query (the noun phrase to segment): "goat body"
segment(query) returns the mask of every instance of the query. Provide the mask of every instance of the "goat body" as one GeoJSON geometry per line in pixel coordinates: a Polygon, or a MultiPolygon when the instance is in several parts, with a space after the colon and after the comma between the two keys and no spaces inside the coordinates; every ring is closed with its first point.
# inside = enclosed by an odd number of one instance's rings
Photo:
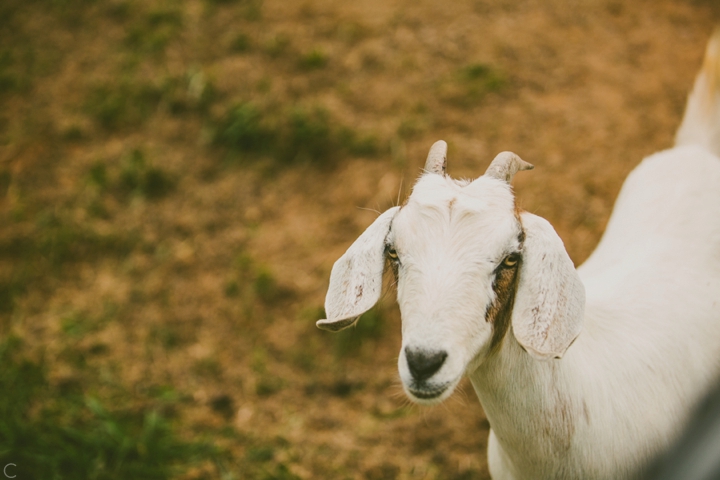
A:
{"type": "Polygon", "coordinates": [[[649,157],[627,178],[606,231],[595,253],[577,270],[587,293],[582,332],[560,361],[536,361],[509,335],[498,354],[488,357],[469,377],[492,425],[488,454],[491,473],[496,480],[554,478],[611,479],[632,478],[647,460],[668,447],[695,403],[720,372],[720,159],[696,146],[681,146],[649,157]]]}
{"type": "Polygon", "coordinates": [[[463,375],[468,375],[491,425],[488,453],[491,474],[496,480],[545,479],[635,479],[654,456],[667,449],[687,420],[693,406],[720,374],[720,157],[720,30],[709,44],[703,69],[698,77],[674,148],[649,156],[630,174],[620,193],[603,238],[590,258],[576,271],[554,229],[543,219],[516,209],[509,180],[516,171],[533,167],[509,153],[499,155],[482,178],[462,183],[445,176],[445,144],[434,145],[423,174],[404,207],[394,207],[379,217],[334,266],[325,307],[328,319],[317,322],[320,327],[336,331],[351,325],[378,300],[386,257],[393,264],[398,280],[398,298],[403,320],[403,344],[397,366],[408,397],[421,404],[437,403],[448,397],[463,375]]]}

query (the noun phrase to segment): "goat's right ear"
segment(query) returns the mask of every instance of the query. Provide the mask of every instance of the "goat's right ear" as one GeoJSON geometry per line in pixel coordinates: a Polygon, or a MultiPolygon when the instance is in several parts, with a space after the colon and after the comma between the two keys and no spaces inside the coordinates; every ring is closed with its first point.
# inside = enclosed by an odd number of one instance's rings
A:
{"type": "Polygon", "coordinates": [[[393,218],[400,207],[393,207],[380,215],[335,263],[331,272],[330,283],[325,302],[325,311],[328,318],[315,322],[318,328],[331,331],[339,331],[354,324],[360,316],[374,306],[380,297],[382,288],[382,279],[385,263],[385,241],[393,218]]]}

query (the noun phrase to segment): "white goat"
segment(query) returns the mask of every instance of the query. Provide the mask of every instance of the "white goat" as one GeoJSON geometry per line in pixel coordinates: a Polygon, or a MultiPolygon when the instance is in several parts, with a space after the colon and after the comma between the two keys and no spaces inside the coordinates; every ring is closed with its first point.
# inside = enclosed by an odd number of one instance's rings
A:
{"type": "Polygon", "coordinates": [[[402,345],[398,363],[400,376],[408,397],[419,404],[435,404],[449,397],[463,375],[469,376],[491,425],[488,453],[491,476],[496,479],[621,479],[637,477],[652,457],[666,449],[686,421],[691,408],[720,372],[720,157],[720,31],[709,44],[703,69],[697,80],[674,148],[648,157],[627,178],[599,247],[577,271],[550,223],[538,216],[517,210],[509,182],[515,172],[533,167],[507,151],[497,156],[484,175],[473,181],[456,181],[445,175],[446,143],[438,141],[429,152],[425,174],[420,177],[405,205],[385,211],[333,266],[325,307],[328,319],[318,321],[318,327],[336,331],[351,325],[380,298],[383,268],[389,260],[397,278],[397,295],[402,317],[402,345]]]}

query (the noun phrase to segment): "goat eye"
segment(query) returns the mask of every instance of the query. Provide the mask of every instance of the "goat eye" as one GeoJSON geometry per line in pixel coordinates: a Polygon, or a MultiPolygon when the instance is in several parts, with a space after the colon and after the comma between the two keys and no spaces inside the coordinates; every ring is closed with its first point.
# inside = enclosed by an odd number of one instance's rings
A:
{"type": "Polygon", "coordinates": [[[396,260],[398,259],[398,255],[395,249],[391,248],[389,248],[387,252],[388,257],[394,260],[396,260]]]}
{"type": "Polygon", "coordinates": [[[506,257],[505,258],[502,263],[503,268],[504,267],[509,268],[516,266],[519,260],[519,255],[515,254],[511,254],[506,257]]]}

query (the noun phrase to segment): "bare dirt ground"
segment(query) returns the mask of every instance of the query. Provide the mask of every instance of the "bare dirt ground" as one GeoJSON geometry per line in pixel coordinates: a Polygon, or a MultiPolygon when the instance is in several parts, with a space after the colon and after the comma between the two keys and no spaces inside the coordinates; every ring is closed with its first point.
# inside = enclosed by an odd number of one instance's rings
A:
{"type": "Polygon", "coordinates": [[[355,331],[335,336],[316,329],[332,264],[378,213],[406,197],[434,140],[449,141],[449,174],[458,177],[478,176],[497,152],[510,149],[537,167],[515,178],[520,205],[552,222],[577,265],[589,255],[601,235],[624,177],[645,155],[670,147],[707,40],[720,15],[720,4],[710,0],[566,0],[360,1],[200,0],[23,2],[10,0],[0,10],[0,201],[0,335],[22,338],[27,355],[44,359],[53,391],[97,397],[108,405],[150,405],[161,395],[174,399],[168,414],[182,438],[210,440],[225,451],[222,461],[193,464],[182,478],[489,479],[485,453],[488,424],[468,383],[444,405],[426,410],[407,404],[398,381],[399,315],[391,292],[355,331]]]}

